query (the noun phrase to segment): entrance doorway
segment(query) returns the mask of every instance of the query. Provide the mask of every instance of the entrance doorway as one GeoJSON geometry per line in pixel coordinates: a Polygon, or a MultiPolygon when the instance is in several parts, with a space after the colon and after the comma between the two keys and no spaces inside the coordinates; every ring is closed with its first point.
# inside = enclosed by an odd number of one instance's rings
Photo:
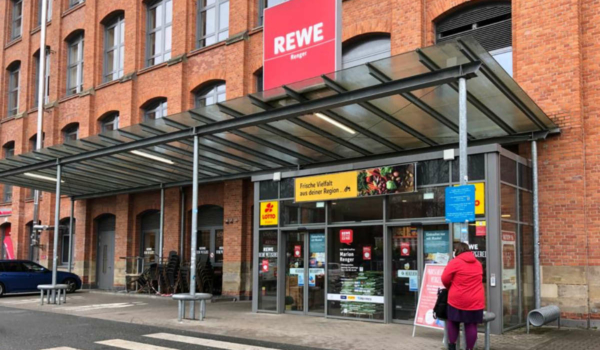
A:
{"type": "Polygon", "coordinates": [[[223,266],[224,246],[224,238],[223,221],[224,216],[222,207],[213,205],[200,206],[198,213],[198,225],[199,223],[197,243],[198,242],[197,251],[199,255],[199,261],[208,265],[214,270],[214,277],[212,285],[213,290],[212,295],[222,295],[223,266]]]}
{"type": "Polygon", "coordinates": [[[98,234],[97,268],[97,288],[108,290],[113,288],[114,282],[115,238],[115,215],[107,215],[97,220],[98,234]]]}
{"type": "Polygon", "coordinates": [[[297,231],[284,234],[285,260],[285,312],[296,313],[324,315],[325,311],[326,265],[326,238],[324,230],[322,231],[297,231]]]}
{"type": "Polygon", "coordinates": [[[448,264],[451,254],[451,239],[448,224],[428,225],[418,227],[390,227],[391,250],[392,264],[391,272],[392,288],[392,316],[394,320],[412,324],[415,318],[419,295],[419,291],[423,269],[426,264],[448,264]]]}
{"type": "Polygon", "coordinates": [[[158,261],[159,252],[158,251],[159,245],[160,215],[160,211],[153,211],[142,214],[141,220],[141,234],[140,255],[144,260],[144,266],[158,261]]]}

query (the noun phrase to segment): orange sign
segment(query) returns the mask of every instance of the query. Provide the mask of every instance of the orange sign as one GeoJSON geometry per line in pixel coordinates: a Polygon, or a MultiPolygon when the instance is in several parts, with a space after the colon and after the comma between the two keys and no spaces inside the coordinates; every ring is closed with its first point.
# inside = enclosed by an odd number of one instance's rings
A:
{"type": "Polygon", "coordinates": [[[278,201],[272,201],[268,202],[260,202],[260,226],[273,226],[278,225],[278,201]]]}

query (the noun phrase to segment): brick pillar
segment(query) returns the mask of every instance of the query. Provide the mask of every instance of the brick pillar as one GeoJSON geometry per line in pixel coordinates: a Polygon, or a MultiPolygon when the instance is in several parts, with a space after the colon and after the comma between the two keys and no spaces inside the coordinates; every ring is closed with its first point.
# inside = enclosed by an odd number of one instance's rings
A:
{"type": "Polygon", "coordinates": [[[244,253],[244,225],[247,215],[245,215],[246,209],[244,204],[245,194],[245,188],[243,180],[224,182],[224,253],[223,276],[223,295],[242,297],[247,294],[245,280],[251,273],[250,261],[244,253]]]}
{"type": "Polygon", "coordinates": [[[121,287],[125,285],[126,275],[126,261],[119,258],[129,256],[130,247],[134,233],[133,227],[135,220],[135,216],[132,212],[131,207],[131,195],[119,195],[116,199],[116,219],[115,236],[114,287],[121,287]]]}
{"type": "Polygon", "coordinates": [[[74,241],[72,263],[73,261],[73,272],[79,276],[80,276],[84,284],[90,283],[90,269],[95,267],[90,253],[92,248],[96,248],[94,244],[92,230],[85,230],[88,226],[87,205],[87,200],[82,200],[80,201],[75,201],[75,224],[73,234],[74,241]]]}
{"type": "Polygon", "coordinates": [[[181,196],[179,188],[171,188],[165,190],[165,204],[164,227],[164,233],[163,256],[167,258],[171,251],[174,251],[181,255],[182,252],[179,252],[180,244],[181,216],[181,196]]]}

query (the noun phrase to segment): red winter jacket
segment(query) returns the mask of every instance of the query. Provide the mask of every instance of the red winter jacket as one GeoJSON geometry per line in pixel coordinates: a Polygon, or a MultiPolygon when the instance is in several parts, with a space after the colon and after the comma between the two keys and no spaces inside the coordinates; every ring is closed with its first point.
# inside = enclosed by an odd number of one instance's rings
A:
{"type": "Polygon", "coordinates": [[[449,290],[448,303],[456,309],[465,310],[483,310],[485,307],[485,295],[483,283],[483,269],[481,263],[477,260],[472,252],[466,252],[451,260],[446,267],[442,276],[442,281],[445,287],[449,290]]]}

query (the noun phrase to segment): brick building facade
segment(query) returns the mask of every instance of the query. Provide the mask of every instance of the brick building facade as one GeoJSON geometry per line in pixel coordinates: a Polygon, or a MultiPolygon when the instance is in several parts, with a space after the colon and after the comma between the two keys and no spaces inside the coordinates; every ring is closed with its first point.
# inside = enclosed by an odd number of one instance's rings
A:
{"type": "MultiPolygon", "coordinates": [[[[197,94],[219,82],[225,82],[227,100],[257,91],[257,75],[262,65],[262,29],[258,12],[263,0],[229,0],[228,38],[206,47],[197,46],[197,6],[195,0],[172,0],[171,54],[163,63],[147,66],[147,8],[155,3],[146,1],[53,0],[46,43],[50,51],[49,97],[44,116],[45,146],[64,142],[64,129],[77,123],[80,138],[100,133],[104,116],[118,111],[120,127],[140,123],[149,104],[160,99],[168,101],[168,115],[194,107],[197,94]],[[125,20],[123,74],[117,79],[105,83],[105,25],[115,16],[122,16],[125,20]],[[81,34],[84,38],[82,88],[75,94],[67,95],[68,42],[81,34]]],[[[598,222],[600,147],[593,139],[600,132],[596,102],[600,97],[597,86],[600,81],[595,19],[600,15],[600,5],[592,0],[555,0],[550,2],[514,0],[512,4],[512,61],[515,80],[558,125],[563,133],[540,144],[540,202],[542,277],[543,302],[559,304],[566,317],[584,324],[600,318],[600,256],[598,222]]],[[[0,92],[0,145],[14,144],[15,155],[32,151],[30,140],[36,133],[37,111],[35,107],[35,56],[39,49],[38,0],[22,0],[21,36],[13,37],[14,0],[0,3],[0,35],[4,45],[0,59],[0,92]],[[17,65],[20,73],[18,112],[8,116],[10,71],[17,65]]],[[[348,0],[343,2],[343,42],[347,43],[372,34],[388,34],[391,40],[391,55],[436,43],[436,24],[440,19],[468,6],[488,1],[444,0],[390,0],[384,1],[348,0]]],[[[125,262],[118,257],[138,255],[142,213],[160,208],[158,192],[126,195],[75,202],[75,271],[89,284],[95,284],[97,246],[96,220],[108,214],[116,216],[115,285],[123,285],[125,262]]],[[[217,205],[223,208],[224,252],[223,293],[235,296],[250,296],[253,187],[246,179],[200,186],[199,205],[217,205]]],[[[10,225],[17,256],[29,259],[29,235],[26,226],[32,219],[33,204],[26,189],[13,188],[11,201],[0,206],[12,208],[12,215],[3,219],[4,228],[10,225]]],[[[167,189],[165,203],[165,254],[179,247],[181,193],[179,189],[167,189]]],[[[54,196],[45,193],[41,202],[41,222],[52,223],[54,196]]],[[[49,264],[51,235],[41,236],[40,262],[49,264]]],[[[185,222],[188,226],[191,210],[190,189],[186,187],[185,222]]],[[[61,211],[66,218],[70,209],[70,199],[63,198],[61,211]]],[[[518,152],[529,158],[529,145],[520,145],[518,152]]],[[[189,241],[189,228],[185,228],[185,242],[189,241]]]]}

